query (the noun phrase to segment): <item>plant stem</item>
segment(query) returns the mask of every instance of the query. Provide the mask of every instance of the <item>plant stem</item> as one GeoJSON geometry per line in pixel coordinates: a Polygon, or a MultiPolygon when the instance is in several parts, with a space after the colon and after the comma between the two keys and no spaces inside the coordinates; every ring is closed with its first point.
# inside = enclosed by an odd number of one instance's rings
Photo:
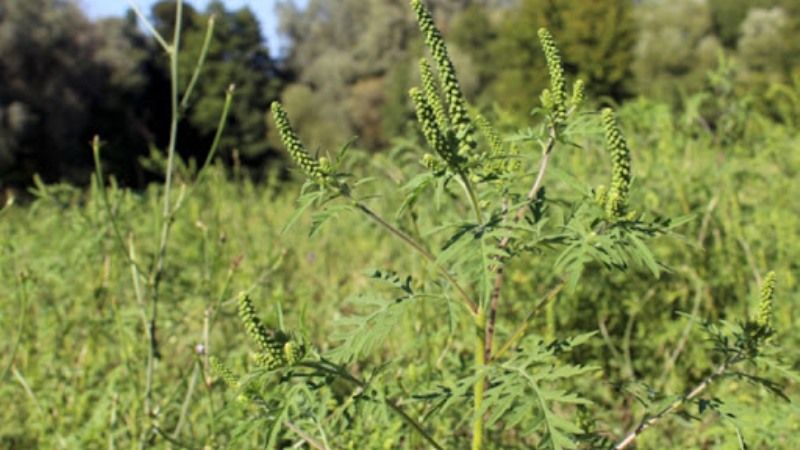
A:
{"type": "Polygon", "coordinates": [[[459,177],[464,188],[467,194],[471,204],[473,210],[475,215],[476,221],[479,225],[483,223],[482,214],[477,194],[476,193],[472,184],[464,173],[459,173],[459,177]]]}
{"type": "Polygon", "coordinates": [[[486,363],[484,348],[485,338],[486,316],[482,306],[480,307],[478,313],[475,318],[475,330],[474,367],[477,377],[473,389],[473,393],[474,413],[472,435],[472,450],[481,450],[483,447],[483,435],[484,429],[483,410],[482,406],[485,389],[486,378],[483,373],[486,363]]]}
{"type": "Polygon", "coordinates": [[[201,70],[204,65],[208,50],[210,46],[212,36],[215,25],[215,14],[208,18],[208,22],[203,44],[194,71],[181,100],[180,105],[181,114],[188,108],[191,95],[198,80],[201,70]]]}
{"type": "MultiPolygon", "coordinates": [[[[180,119],[178,86],[179,64],[178,59],[182,24],[183,4],[182,0],[177,0],[173,39],[172,44],[166,49],[170,60],[171,94],[171,115],[169,143],[167,149],[167,164],[165,178],[162,217],[162,227],[155,267],[154,271],[150,274],[151,294],[151,309],[147,334],[149,342],[146,370],[145,414],[152,419],[155,413],[152,405],[153,387],[153,379],[155,367],[155,361],[158,356],[157,325],[160,280],[163,274],[168,242],[174,216],[171,204],[171,192],[176,150],[178,125],[180,119]]],[[[140,448],[147,448],[149,439],[143,435],[140,448]]]]}
{"type": "Polygon", "coordinates": [[[313,438],[306,433],[290,421],[286,420],[283,423],[286,427],[299,436],[302,440],[315,449],[320,450],[329,450],[327,446],[313,438]]]}
{"type": "Polygon", "coordinates": [[[432,264],[447,280],[457,291],[461,297],[465,306],[474,317],[478,312],[478,305],[472,300],[467,292],[453,276],[449,271],[436,261],[436,257],[421,244],[416,241],[411,237],[391,224],[364,204],[343,193],[345,197],[351,200],[354,206],[393,235],[398,238],[416,251],[432,264]]]}
{"type": "MultiPolygon", "coordinates": [[[[298,364],[301,366],[315,369],[335,375],[363,389],[367,389],[369,384],[354,376],[341,367],[323,359],[322,362],[305,362],[298,364]]],[[[392,399],[383,398],[384,403],[397,414],[433,447],[438,450],[443,450],[443,448],[418,422],[411,417],[392,399]]]]}
{"type": "MultiPolygon", "coordinates": [[[[118,244],[129,264],[136,264],[131,257],[127,249],[115,215],[113,211],[103,177],[103,173],[100,155],[100,151],[102,146],[99,135],[95,135],[92,142],[92,149],[95,166],[95,176],[98,189],[101,195],[101,202],[102,202],[118,244]]],[[[141,268],[137,266],[137,270],[141,271],[141,268]]]]}
{"type": "MultiPolygon", "coordinates": [[[[498,306],[504,280],[504,265],[502,261],[498,261],[493,288],[490,300],[490,308],[486,327],[484,351],[485,355],[484,358],[486,362],[491,361],[492,355],[493,340],[495,332],[496,319],[498,306]]],[[[513,219],[514,223],[520,222],[524,216],[528,206],[536,197],[541,189],[545,174],[549,165],[550,157],[556,141],[556,131],[554,127],[550,127],[548,140],[544,146],[537,175],[533,184],[526,197],[528,201],[517,210],[513,219]]],[[[505,236],[499,244],[499,249],[505,249],[510,243],[510,236],[505,236]]]]}
{"type": "Polygon", "coordinates": [[[618,450],[625,449],[634,442],[637,437],[660,420],[700,394],[717,378],[725,373],[729,366],[736,361],[736,355],[725,361],[688,393],[682,397],[661,410],[656,414],[648,419],[643,420],[638,426],[627,434],[619,443],[614,446],[614,450],[618,450]]]}

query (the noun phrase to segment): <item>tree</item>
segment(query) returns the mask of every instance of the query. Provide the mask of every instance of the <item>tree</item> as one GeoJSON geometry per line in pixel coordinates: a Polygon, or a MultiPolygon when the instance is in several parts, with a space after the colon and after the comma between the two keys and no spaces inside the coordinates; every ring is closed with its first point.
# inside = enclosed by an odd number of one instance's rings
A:
{"type": "MultiPolygon", "coordinates": [[[[122,93],[134,91],[142,87],[141,66],[144,54],[133,50],[136,45],[129,41],[136,29],[120,21],[109,21],[95,27],[72,2],[56,0],[33,0],[24,2],[5,2],[0,10],[0,53],[4,55],[0,62],[0,140],[0,175],[7,184],[26,184],[34,173],[40,173],[45,180],[65,179],[84,182],[91,167],[91,154],[87,147],[92,134],[99,132],[110,135],[109,122],[101,120],[125,104],[122,93]]],[[[134,134],[126,121],[114,125],[115,136],[130,136],[134,134]]]]}
{"type": "Polygon", "coordinates": [[[721,46],[712,29],[711,11],[706,0],[676,0],[668,2],[653,1],[642,4],[638,10],[638,20],[641,31],[635,52],[636,59],[634,65],[638,92],[653,97],[670,100],[678,99],[682,93],[695,91],[701,88],[705,81],[707,72],[715,66],[721,46]]]}
{"type": "MultiPolygon", "coordinates": [[[[292,45],[287,62],[296,77],[296,82],[305,85],[304,94],[317,107],[318,114],[303,114],[302,119],[307,120],[305,129],[328,128],[324,123],[332,119],[337,121],[344,128],[336,130],[331,136],[319,136],[320,141],[309,141],[330,148],[332,143],[357,134],[366,139],[359,143],[373,148],[384,142],[381,121],[369,116],[373,113],[364,108],[381,110],[386,102],[380,87],[382,80],[403,57],[411,41],[412,24],[407,13],[404,0],[341,0],[334,5],[324,0],[311,0],[303,10],[292,4],[284,4],[280,11],[282,32],[290,38],[292,45]],[[334,117],[328,115],[333,110],[334,117]]],[[[302,92],[298,87],[291,92],[302,92]]]]}
{"type": "MultiPolygon", "coordinates": [[[[179,62],[179,84],[182,91],[188,86],[205,41],[209,18],[213,16],[215,21],[213,34],[204,65],[185,114],[188,127],[182,136],[182,155],[204,159],[216,131],[227,88],[232,84],[236,86],[235,98],[229,115],[225,133],[220,143],[220,153],[225,154],[237,149],[246,161],[258,162],[269,156],[270,147],[267,137],[267,123],[264,113],[268,104],[277,97],[282,78],[265,45],[258,20],[249,8],[228,11],[221,1],[212,1],[203,14],[188,6],[184,6],[182,45],[179,62]]],[[[171,36],[176,5],[172,1],[164,0],[154,5],[152,11],[156,27],[164,36],[171,36]]],[[[165,79],[169,68],[162,62],[161,66],[165,79]]]]}
{"type": "Polygon", "coordinates": [[[800,4],[795,0],[709,0],[715,33],[726,48],[735,49],[738,41],[741,35],[741,27],[748,15],[751,9],[768,9],[776,7],[780,7],[797,21],[797,13],[800,13],[800,4]]]}

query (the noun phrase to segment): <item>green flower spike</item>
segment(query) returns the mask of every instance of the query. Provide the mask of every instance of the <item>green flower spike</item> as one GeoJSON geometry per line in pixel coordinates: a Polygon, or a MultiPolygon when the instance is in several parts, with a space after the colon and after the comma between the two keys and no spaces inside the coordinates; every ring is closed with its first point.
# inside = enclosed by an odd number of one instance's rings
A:
{"type": "Polygon", "coordinates": [[[283,353],[283,346],[288,339],[280,333],[274,333],[267,329],[258,317],[250,297],[243,293],[239,299],[239,315],[242,322],[248,335],[258,344],[260,352],[256,356],[256,363],[271,370],[287,365],[283,353]]]}
{"type": "Polygon", "coordinates": [[[309,179],[319,182],[324,179],[323,172],[318,161],[308,153],[292,127],[287,115],[281,104],[277,101],[272,103],[271,108],[272,114],[280,135],[283,145],[290,156],[306,175],[309,179]]]}
{"type": "Polygon", "coordinates": [[[571,108],[574,110],[578,109],[581,106],[585,99],[585,84],[582,79],[578,79],[573,86],[573,92],[572,97],[570,103],[571,108]]]}
{"type": "Polygon", "coordinates": [[[448,121],[444,107],[440,97],[436,81],[431,67],[426,59],[422,58],[419,62],[421,79],[426,98],[434,113],[437,122],[441,130],[446,130],[449,126],[448,121]]]}
{"type": "Polygon", "coordinates": [[[554,39],[547,29],[542,28],[537,32],[545,55],[550,77],[550,91],[548,97],[551,104],[552,120],[555,125],[560,126],[566,122],[567,110],[567,105],[566,82],[561,58],[554,39]]]}
{"type": "Polygon", "coordinates": [[[613,220],[623,218],[627,213],[629,192],[631,181],[631,155],[626,141],[620,130],[614,113],[612,109],[607,108],[602,111],[603,126],[605,131],[606,143],[612,158],[612,176],[611,185],[607,192],[605,208],[607,216],[613,220]]]}
{"type": "Polygon", "coordinates": [[[761,288],[757,321],[758,324],[767,328],[772,328],[773,323],[772,319],[773,313],[773,302],[776,279],[775,272],[769,272],[763,282],[761,288]]]}
{"type": "Polygon", "coordinates": [[[418,88],[413,88],[408,92],[414,104],[420,127],[429,145],[445,162],[453,171],[458,172],[460,167],[460,160],[459,155],[455,153],[439,127],[436,119],[434,110],[428,102],[424,93],[418,88]]]}
{"type": "Polygon", "coordinates": [[[488,142],[492,157],[501,157],[504,152],[504,144],[502,139],[490,122],[482,114],[476,114],[476,123],[484,137],[488,142]]]}
{"type": "Polygon", "coordinates": [[[416,15],[419,27],[425,38],[426,43],[437,66],[440,79],[449,111],[450,119],[457,139],[459,143],[459,155],[464,156],[472,155],[477,145],[474,135],[474,128],[467,110],[466,103],[444,40],[440,32],[436,27],[430,12],[421,0],[411,0],[411,5],[416,15]]]}
{"type": "Polygon", "coordinates": [[[306,353],[306,349],[304,345],[293,341],[289,341],[284,344],[283,349],[284,358],[289,365],[294,365],[298,363],[302,360],[306,353]]]}
{"type": "MultiPolygon", "coordinates": [[[[229,388],[237,391],[241,389],[241,385],[237,376],[217,358],[212,356],[209,361],[211,366],[212,373],[218,378],[222,379],[225,384],[229,388]]],[[[254,390],[249,387],[245,387],[243,391],[238,395],[237,400],[241,403],[246,403],[257,400],[258,396],[254,390]]]]}
{"type": "Polygon", "coordinates": [[[232,389],[239,389],[239,381],[237,376],[226,366],[217,358],[212,355],[209,360],[212,372],[216,377],[222,379],[226,386],[232,389]]]}
{"type": "Polygon", "coordinates": [[[500,136],[496,130],[484,116],[476,113],[475,122],[488,144],[490,151],[486,162],[483,167],[485,176],[497,176],[509,173],[518,170],[521,162],[516,158],[519,149],[513,148],[508,149],[500,136]]]}

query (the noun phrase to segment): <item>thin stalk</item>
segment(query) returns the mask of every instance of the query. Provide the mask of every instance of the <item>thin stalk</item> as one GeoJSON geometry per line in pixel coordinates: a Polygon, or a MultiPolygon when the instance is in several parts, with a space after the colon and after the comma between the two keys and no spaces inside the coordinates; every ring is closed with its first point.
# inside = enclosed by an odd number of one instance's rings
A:
{"type": "Polygon", "coordinates": [[[188,108],[189,100],[199,78],[200,73],[205,62],[213,33],[215,25],[215,15],[211,15],[209,18],[202,48],[195,67],[194,71],[180,103],[180,109],[182,113],[188,108]]]}
{"type": "Polygon", "coordinates": [[[153,26],[151,22],[149,21],[135,2],[131,0],[129,0],[128,3],[131,8],[139,19],[140,19],[147,30],[151,33],[162,48],[165,52],[169,53],[170,49],[169,45],[163,37],[158,32],[153,26]]]}
{"type": "Polygon", "coordinates": [[[301,440],[305,442],[310,446],[318,450],[329,450],[327,446],[313,438],[306,433],[290,421],[286,420],[283,423],[286,427],[299,436],[301,440]]]}
{"type": "Polygon", "coordinates": [[[421,244],[408,235],[391,224],[364,204],[353,199],[348,195],[344,195],[350,199],[355,207],[375,222],[416,251],[432,264],[447,280],[457,291],[461,297],[465,306],[474,317],[478,312],[478,306],[470,297],[466,291],[452,275],[449,271],[436,261],[436,257],[421,244]]]}
{"type": "Polygon", "coordinates": [[[171,437],[176,440],[179,438],[180,432],[186,420],[188,414],[192,396],[193,396],[198,377],[202,371],[202,364],[198,361],[195,365],[190,379],[185,397],[181,407],[180,414],[175,428],[171,437]]]}
{"type": "Polygon", "coordinates": [[[13,375],[29,397],[37,412],[45,421],[49,421],[58,441],[60,448],[68,448],[67,443],[65,439],[58,430],[58,425],[56,419],[58,412],[53,410],[49,416],[45,411],[34,392],[20,371],[13,365],[12,370],[13,375]]]}
{"type": "MultiPolygon", "coordinates": [[[[300,366],[318,370],[334,375],[363,389],[367,388],[368,384],[348,372],[337,365],[324,360],[321,362],[305,362],[298,364],[300,366]]],[[[438,450],[443,450],[443,447],[415,420],[410,416],[399,406],[395,400],[383,398],[384,403],[398,415],[434,448],[438,450]]]]}
{"type": "Polygon", "coordinates": [[[484,420],[484,412],[482,407],[486,384],[486,378],[483,373],[485,368],[486,362],[484,350],[486,319],[485,313],[482,306],[475,318],[475,336],[474,359],[474,369],[477,375],[473,388],[473,404],[474,412],[472,432],[472,450],[481,450],[483,446],[484,420]]]}
{"type": "Polygon", "coordinates": [[[169,54],[170,59],[171,109],[170,135],[167,150],[167,164],[165,178],[162,217],[162,228],[158,256],[154,278],[154,283],[157,287],[160,276],[163,271],[168,241],[172,222],[171,193],[176,151],[178,123],[180,119],[178,97],[178,81],[179,71],[178,58],[180,42],[180,31],[182,24],[182,0],[177,0],[176,13],[173,42],[169,54]]]}
{"type": "MultiPolygon", "coordinates": [[[[204,162],[198,171],[195,179],[185,196],[186,199],[191,196],[196,188],[203,179],[207,170],[214,158],[217,154],[223,132],[225,128],[232,103],[235,90],[235,84],[230,84],[227,90],[222,112],[221,112],[216,131],[211,146],[204,162]]],[[[176,205],[172,212],[173,216],[179,209],[179,205],[176,205]]]]}
{"type": "Polygon", "coordinates": [[[476,193],[472,184],[467,177],[462,171],[459,176],[461,183],[465,190],[467,194],[474,212],[477,224],[482,224],[482,214],[477,194],[476,193]]]}
{"type": "MultiPolygon", "coordinates": [[[[493,288],[490,300],[488,319],[486,327],[484,353],[486,362],[491,361],[493,342],[496,325],[496,319],[502,287],[504,283],[504,265],[502,261],[498,261],[493,288]]],[[[515,223],[519,222],[524,217],[527,207],[536,197],[541,189],[545,174],[548,168],[551,155],[556,142],[557,135],[555,127],[550,127],[548,140],[544,146],[537,175],[533,184],[528,192],[526,197],[528,201],[519,208],[516,212],[513,221],[515,223]]],[[[505,249],[510,243],[510,236],[505,236],[499,244],[499,249],[505,249]]]]}
{"type": "Polygon", "coordinates": [[[619,450],[624,449],[631,445],[639,435],[669,414],[675,411],[707,389],[714,380],[724,374],[730,365],[736,362],[736,355],[727,360],[719,366],[688,393],[679,399],[667,406],[650,418],[642,421],[638,426],[627,434],[619,443],[614,446],[614,450],[619,450]]]}
{"type": "MultiPolygon", "coordinates": [[[[155,413],[152,407],[153,385],[153,379],[155,367],[155,361],[158,356],[157,327],[160,280],[163,274],[168,242],[173,220],[173,212],[171,204],[171,191],[177,141],[178,122],[180,121],[178,91],[180,34],[182,26],[183,4],[182,0],[177,0],[173,39],[172,45],[168,49],[168,55],[170,60],[171,110],[170,135],[167,150],[167,164],[165,178],[162,217],[162,227],[155,267],[149,278],[152,287],[151,308],[148,326],[148,334],[149,342],[146,369],[145,412],[152,420],[155,413]]],[[[145,437],[140,443],[140,448],[147,448],[149,439],[145,437]]]]}
{"type": "Polygon", "coordinates": [[[111,207],[109,196],[104,183],[102,166],[100,156],[101,144],[100,137],[95,135],[92,142],[92,149],[95,167],[95,176],[103,205],[112,227],[117,243],[125,256],[129,264],[137,265],[131,257],[129,252],[126,248],[126,245],[118,225],[116,217],[111,207]]]}

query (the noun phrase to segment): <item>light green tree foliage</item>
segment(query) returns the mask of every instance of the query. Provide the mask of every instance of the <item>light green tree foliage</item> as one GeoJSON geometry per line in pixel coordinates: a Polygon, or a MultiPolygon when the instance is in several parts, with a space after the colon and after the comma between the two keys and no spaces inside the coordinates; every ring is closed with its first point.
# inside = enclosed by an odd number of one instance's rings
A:
{"type": "MultiPolygon", "coordinates": [[[[332,141],[341,141],[341,136],[365,135],[373,142],[362,142],[368,146],[380,142],[380,121],[370,110],[380,110],[383,104],[383,77],[402,56],[410,40],[411,23],[403,2],[378,0],[344,0],[333,4],[327,1],[311,0],[305,9],[290,3],[284,4],[280,10],[282,30],[293,42],[288,62],[297,77],[297,83],[307,86],[305,90],[297,87],[289,91],[293,96],[303,91],[313,105],[327,105],[322,108],[313,108],[298,118],[298,129],[306,130],[322,127],[316,131],[309,142],[312,147],[332,141]],[[321,132],[326,128],[334,128],[338,131],[333,136],[321,132]],[[327,125],[330,121],[336,122],[335,128],[327,125]]],[[[294,99],[286,97],[287,106],[294,99]]]]}
{"type": "Polygon", "coordinates": [[[741,36],[738,42],[738,54],[745,68],[744,78],[748,84],[786,81],[791,71],[792,65],[797,61],[793,59],[794,47],[790,27],[790,19],[783,9],[777,7],[769,9],[751,9],[741,25],[741,36]]]}
{"type": "Polygon", "coordinates": [[[715,33],[726,48],[735,49],[738,41],[741,35],[741,26],[747,17],[751,9],[768,9],[776,7],[781,7],[788,13],[791,18],[792,22],[797,22],[799,18],[797,14],[800,10],[800,3],[795,0],[709,0],[709,4],[713,19],[715,33]]]}
{"type": "Polygon", "coordinates": [[[638,8],[637,19],[641,30],[635,52],[634,70],[636,75],[637,92],[650,96],[670,100],[677,100],[682,92],[693,92],[700,88],[705,79],[705,75],[716,63],[721,46],[712,29],[711,12],[707,0],[676,0],[667,2],[657,0],[642,3],[638,8]]]}
{"type": "Polygon", "coordinates": [[[534,99],[546,84],[546,75],[536,34],[539,27],[546,27],[559,36],[566,71],[570,76],[585,78],[592,93],[620,98],[630,94],[631,68],[633,60],[633,47],[636,36],[631,3],[624,0],[589,2],[578,0],[522,0],[520,4],[505,11],[504,18],[498,26],[498,38],[492,45],[491,53],[495,56],[489,64],[498,71],[490,89],[491,97],[513,110],[527,112],[536,103],[534,99]]]}
{"type": "MultiPolygon", "coordinates": [[[[414,79],[415,65],[409,49],[419,49],[421,43],[414,31],[416,26],[404,0],[341,0],[334,3],[326,0],[312,0],[303,8],[292,2],[283,3],[279,11],[282,31],[292,43],[287,63],[298,84],[306,86],[288,88],[283,98],[289,112],[306,111],[297,115],[297,127],[313,148],[359,136],[359,145],[374,149],[388,142],[388,137],[405,128],[412,114],[406,94],[414,79]],[[311,101],[316,107],[291,106],[302,97],[311,101]]],[[[483,3],[488,0],[439,0],[431,3],[438,25],[446,25],[459,13],[473,3],[483,3]]],[[[469,94],[477,90],[479,81],[473,70],[470,55],[464,51],[455,51],[452,56],[461,73],[465,91],[469,94]]]]}

